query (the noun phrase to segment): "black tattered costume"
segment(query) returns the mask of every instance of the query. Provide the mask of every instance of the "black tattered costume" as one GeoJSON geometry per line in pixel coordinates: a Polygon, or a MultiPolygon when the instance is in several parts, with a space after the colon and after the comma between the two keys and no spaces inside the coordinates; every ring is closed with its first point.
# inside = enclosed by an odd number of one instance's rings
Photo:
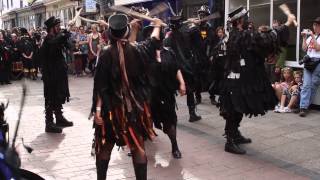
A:
{"type": "MultiPolygon", "coordinates": [[[[246,152],[237,146],[237,144],[250,143],[251,140],[243,137],[238,129],[241,121],[244,115],[251,117],[253,116],[264,115],[268,110],[272,110],[278,102],[277,98],[266,73],[264,65],[265,59],[271,54],[277,54],[279,47],[280,31],[286,29],[286,26],[278,30],[269,30],[261,32],[253,32],[245,30],[240,30],[234,27],[229,34],[230,36],[227,45],[227,54],[225,68],[224,78],[219,84],[219,91],[220,97],[219,101],[220,113],[226,120],[225,133],[226,131],[227,141],[225,150],[229,152],[240,154],[244,154],[246,152]]],[[[232,13],[231,17],[243,12],[242,8],[232,13]]]]}
{"type": "Polygon", "coordinates": [[[178,63],[181,69],[186,86],[187,104],[189,111],[190,118],[189,121],[192,122],[200,120],[202,116],[198,116],[195,112],[196,107],[195,98],[194,94],[196,90],[196,63],[195,58],[192,53],[192,47],[191,49],[192,44],[191,39],[190,30],[188,27],[182,26],[182,16],[174,16],[170,18],[170,22],[171,30],[168,34],[165,40],[168,47],[170,47],[175,54],[178,63]]]}
{"type": "Polygon", "coordinates": [[[66,52],[68,35],[64,33],[58,33],[56,34],[50,33],[50,29],[55,26],[60,24],[60,20],[53,17],[51,17],[45,23],[48,28],[49,33],[44,40],[44,41],[40,50],[40,56],[42,60],[42,78],[44,85],[45,108],[46,126],[46,132],[59,133],[63,131],[57,126],[66,127],[71,126],[74,124],[66,120],[62,114],[62,105],[69,100],[70,95],[69,90],[67,70],[67,65],[65,60],[66,56],[66,52]],[[53,121],[53,113],[55,114],[56,120],[56,125],[53,121]]]}
{"type": "Polygon", "coordinates": [[[151,140],[155,135],[155,134],[152,128],[152,123],[150,111],[150,87],[146,72],[146,67],[150,60],[154,59],[156,43],[160,43],[155,39],[150,39],[140,44],[134,44],[124,41],[120,43],[116,43],[109,46],[103,52],[99,60],[96,73],[94,80],[94,86],[93,107],[92,111],[95,111],[95,105],[99,96],[102,100],[102,105],[101,112],[105,122],[105,126],[104,126],[106,134],[100,134],[104,131],[98,129],[102,127],[96,127],[96,133],[97,151],[99,151],[101,145],[102,139],[109,142],[115,143],[120,146],[128,145],[130,147],[141,148],[136,139],[139,136],[149,137],[151,140]],[[119,57],[119,54],[123,54],[125,57],[119,57]]]}
{"type": "MultiPolygon", "coordinates": [[[[194,57],[194,65],[195,87],[195,97],[198,104],[202,102],[201,92],[207,92],[210,86],[211,80],[209,76],[210,68],[212,67],[210,57],[212,53],[214,40],[214,31],[212,27],[209,23],[205,21],[198,24],[192,24],[189,28],[189,33],[191,45],[191,51],[194,57]]],[[[208,6],[203,5],[197,12],[200,19],[210,15],[210,11],[208,6]]]]}
{"type": "Polygon", "coordinates": [[[8,44],[5,40],[1,40],[0,43],[0,84],[9,84],[10,82],[11,64],[10,57],[10,53],[8,44]]]}
{"type": "Polygon", "coordinates": [[[103,125],[95,124],[95,143],[97,175],[98,179],[106,179],[106,174],[111,154],[114,144],[121,146],[127,145],[131,150],[136,179],[146,180],[147,176],[147,159],[144,147],[144,139],[148,138],[153,139],[156,135],[153,129],[153,122],[151,118],[150,99],[151,95],[150,86],[147,70],[149,65],[155,60],[156,52],[160,45],[159,40],[154,37],[138,43],[132,43],[128,42],[127,38],[130,34],[127,17],[121,13],[110,17],[109,22],[110,45],[103,51],[98,63],[94,80],[93,101],[92,112],[96,114],[98,110],[103,120],[103,125]],[[101,101],[101,110],[96,108],[101,101]]]}

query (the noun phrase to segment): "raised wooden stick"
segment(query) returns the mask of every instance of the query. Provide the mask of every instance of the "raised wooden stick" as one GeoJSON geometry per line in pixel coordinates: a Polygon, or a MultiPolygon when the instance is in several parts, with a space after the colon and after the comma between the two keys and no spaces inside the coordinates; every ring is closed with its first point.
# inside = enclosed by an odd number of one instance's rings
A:
{"type": "MultiPolygon", "coordinates": [[[[112,6],[109,8],[115,11],[121,12],[132,16],[146,20],[152,22],[154,21],[154,19],[150,17],[147,15],[146,15],[133,11],[130,9],[126,7],[122,6],[112,6]]],[[[162,23],[162,26],[166,27],[167,25],[168,24],[162,23]]]]}
{"type": "MultiPolygon", "coordinates": [[[[291,11],[287,5],[288,4],[283,4],[278,7],[283,11],[283,13],[289,17],[290,16],[294,16],[295,17],[295,15],[291,13],[291,11]]],[[[296,20],[297,19],[294,19],[293,22],[295,26],[298,26],[298,24],[296,20]]]]}

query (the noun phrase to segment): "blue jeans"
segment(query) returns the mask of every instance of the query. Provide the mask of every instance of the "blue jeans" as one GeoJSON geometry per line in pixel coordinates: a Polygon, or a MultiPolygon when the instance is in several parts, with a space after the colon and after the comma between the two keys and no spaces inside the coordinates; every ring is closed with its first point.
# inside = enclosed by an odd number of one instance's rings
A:
{"type": "Polygon", "coordinates": [[[320,64],[318,64],[316,68],[312,73],[309,71],[305,69],[304,70],[303,81],[303,85],[301,93],[300,104],[300,108],[302,108],[307,109],[312,102],[314,98],[318,88],[320,84],[320,64]]]}

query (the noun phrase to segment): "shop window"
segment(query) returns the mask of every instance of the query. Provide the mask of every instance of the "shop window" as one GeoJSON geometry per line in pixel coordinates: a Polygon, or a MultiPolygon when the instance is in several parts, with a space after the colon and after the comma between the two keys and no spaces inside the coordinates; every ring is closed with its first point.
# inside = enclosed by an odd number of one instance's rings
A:
{"type": "Polygon", "coordinates": [[[234,9],[235,9],[241,6],[246,7],[247,7],[247,0],[230,0],[229,9],[231,13],[234,9]]]}
{"type": "Polygon", "coordinates": [[[249,11],[249,17],[253,17],[249,19],[254,23],[254,24],[257,29],[260,25],[265,25],[269,26],[270,24],[270,0],[250,0],[249,11]]]}

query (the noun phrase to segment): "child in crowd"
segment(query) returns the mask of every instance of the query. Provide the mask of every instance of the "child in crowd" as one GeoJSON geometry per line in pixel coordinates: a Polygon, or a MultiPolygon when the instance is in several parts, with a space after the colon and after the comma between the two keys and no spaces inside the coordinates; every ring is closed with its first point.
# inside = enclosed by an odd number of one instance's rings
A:
{"type": "Polygon", "coordinates": [[[282,69],[282,73],[281,82],[277,82],[271,86],[274,88],[274,89],[279,100],[280,102],[281,98],[281,97],[284,91],[287,90],[294,81],[293,76],[293,71],[290,67],[286,67],[282,69]]]}
{"type": "Polygon", "coordinates": [[[300,93],[302,85],[302,72],[298,71],[295,71],[294,74],[294,81],[290,87],[284,91],[281,97],[280,108],[276,109],[275,108],[275,112],[283,113],[288,113],[292,112],[292,110],[297,108],[299,107],[300,93]]]}

